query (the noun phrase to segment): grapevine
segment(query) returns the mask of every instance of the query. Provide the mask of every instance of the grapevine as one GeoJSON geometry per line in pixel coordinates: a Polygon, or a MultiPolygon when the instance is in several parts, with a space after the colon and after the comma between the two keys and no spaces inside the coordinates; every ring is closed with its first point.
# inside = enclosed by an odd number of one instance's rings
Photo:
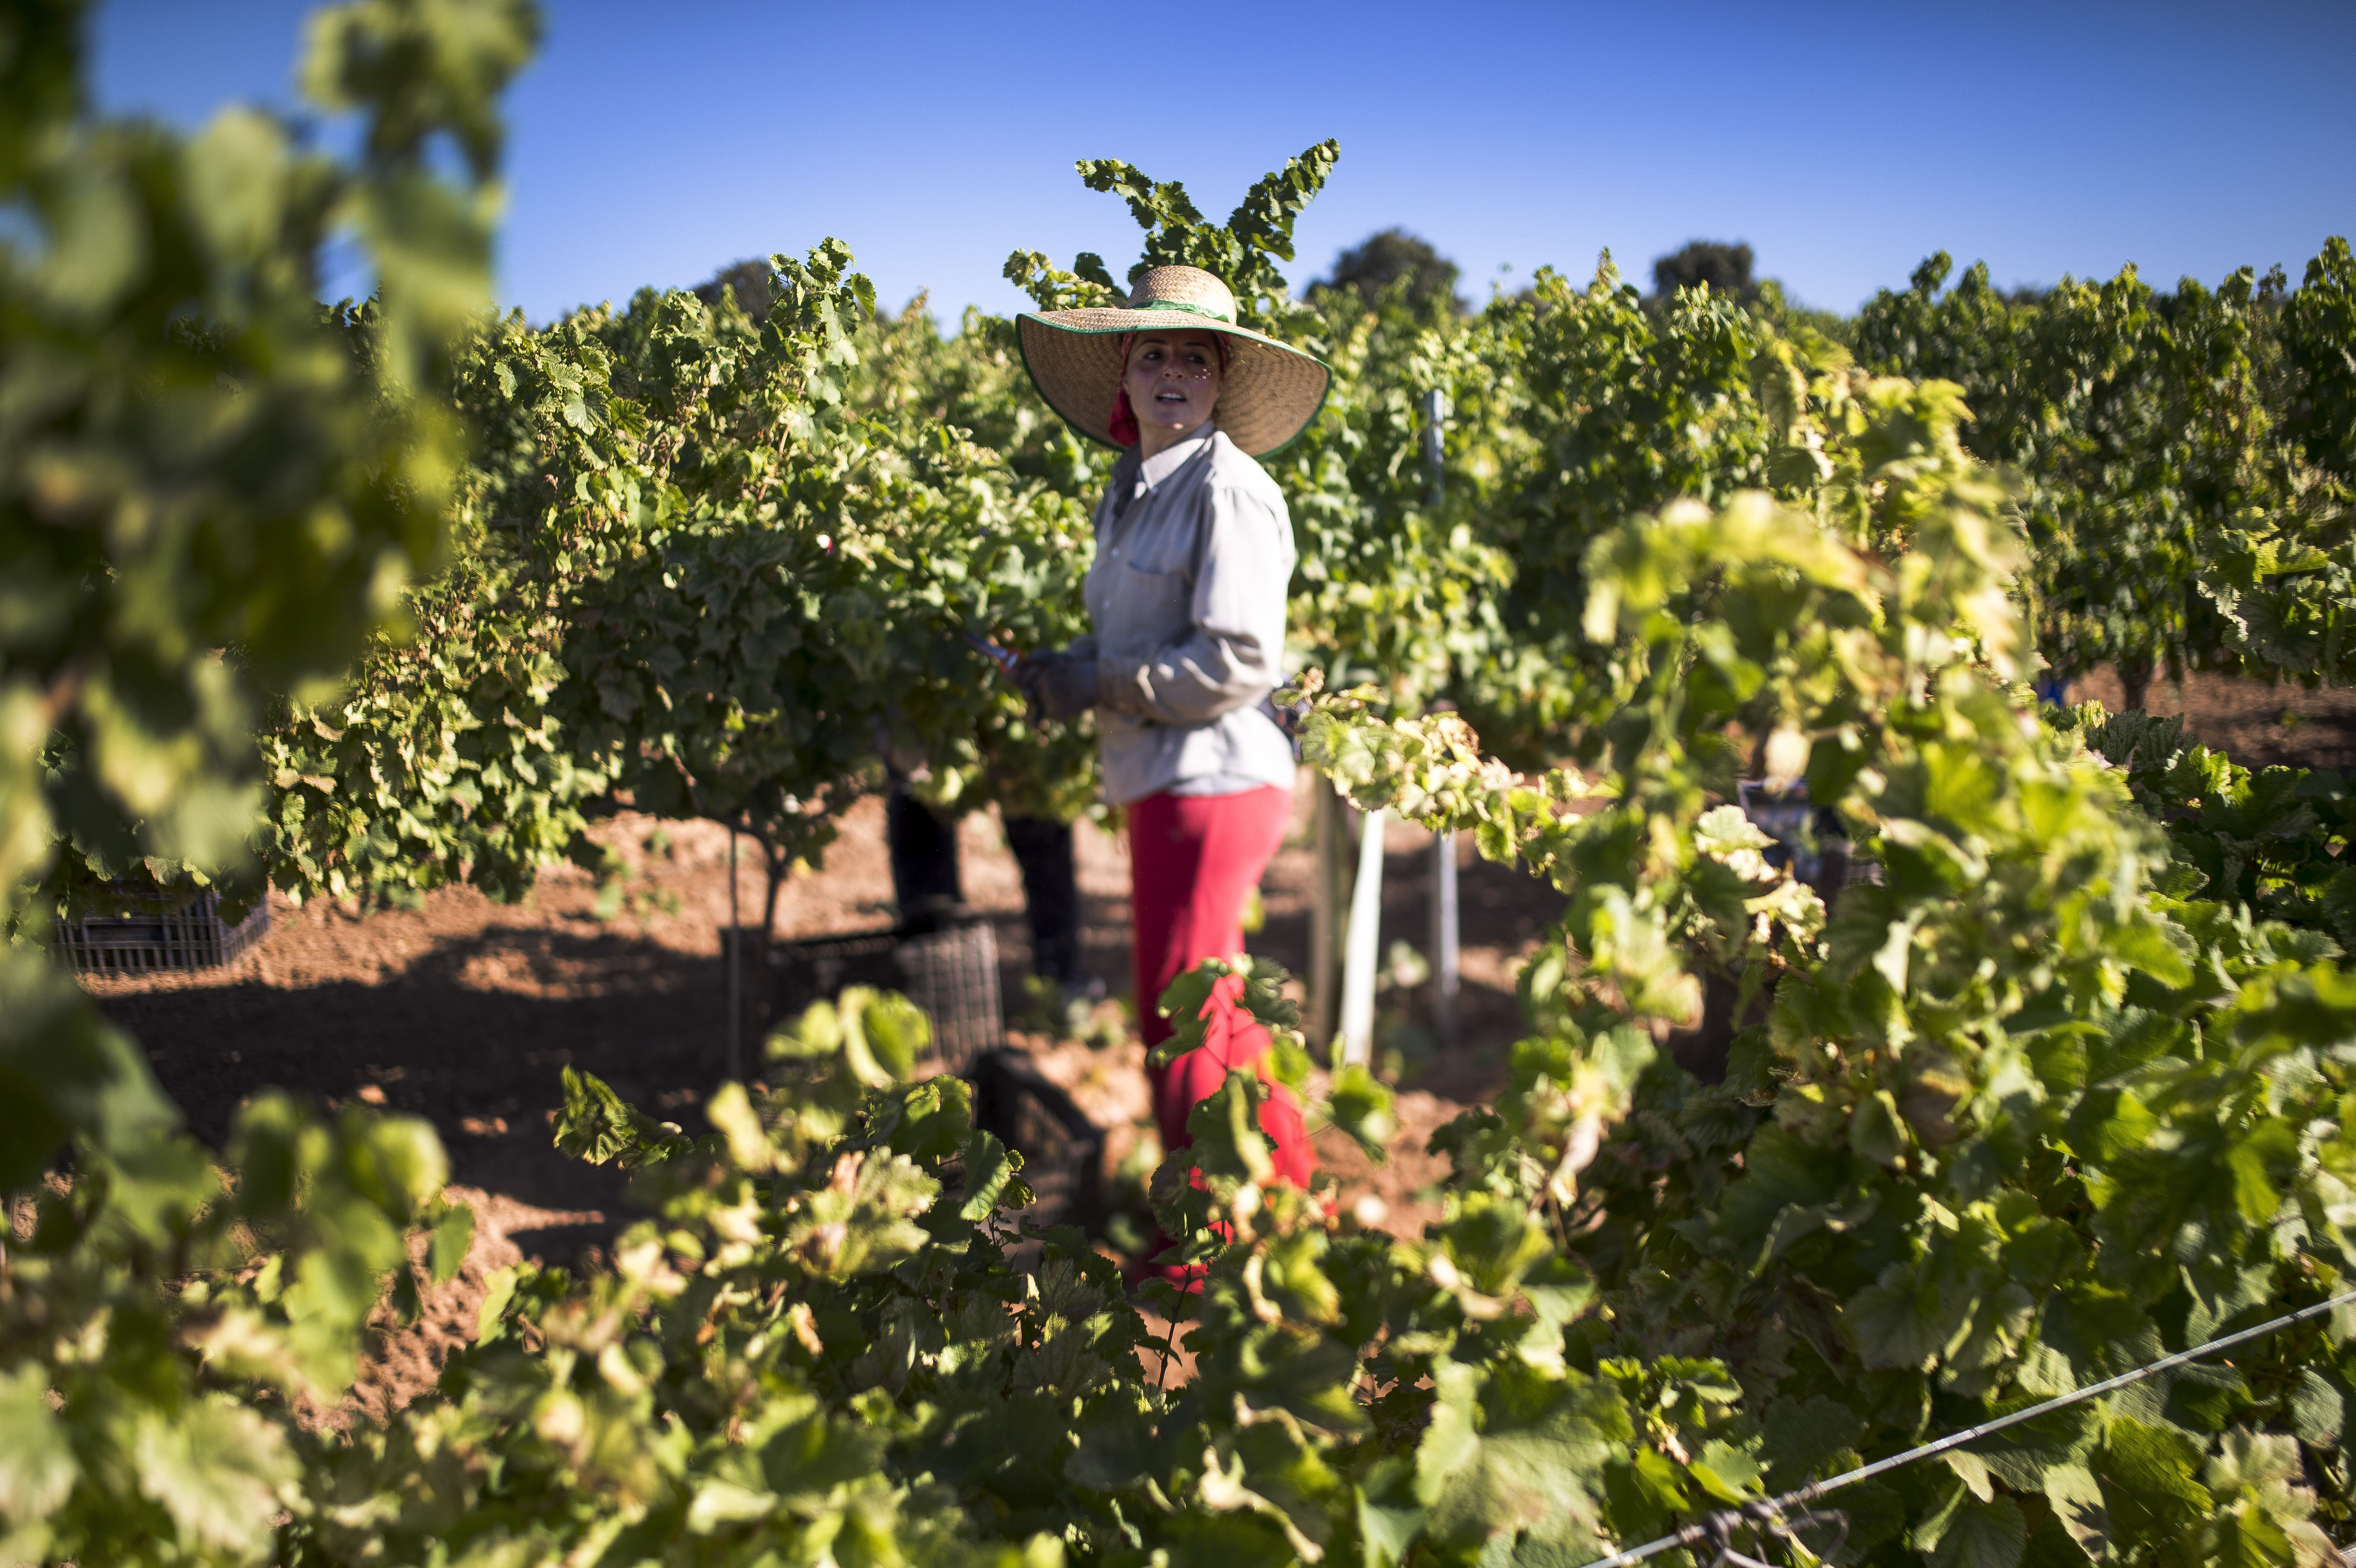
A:
{"type": "MultiPolygon", "coordinates": [[[[2017,301],[1935,261],[1836,340],[1768,294],[1639,296],[1611,266],[1462,315],[1394,293],[1292,297],[1293,222],[1337,166],[1329,141],[1255,184],[1224,224],[1127,163],[1080,165],[1141,224],[1142,260],[1218,271],[1255,325],[1333,363],[1335,397],[1272,466],[1304,541],[1293,604],[1304,758],[1337,787],[1548,879],[1567,910],[1520,978],[1527,1021],[1503,1092],[1434,1140],[1451,1167],[1437,1222],[1398,1239],[1273,1179],[1252,1075],[1231,1075],[1151,1184],[1157,1217],[1205,1274],[1199,1297],[1150,1289],[1158,1331],[1085,1236],[1028,1226],[1021,1157],[975,1125],[967,1085],[921,1072],[928,1026],[906,999],[856,988],[782,1023],[691,1135],[573,1072],[551,1087],[559,1147],[628,1173],[637,1213],[604,1265],[505,1270],[435,1391],[384,1418],[330,1422],[373,1332],[458,1269],[473,1231],[425,1124],[255,1095],[217,1156],[188,1138],[134,1046],[23,943],[0,956],[0,1559],[48,1563],[1581,1563],[2329,1298],[2350,1285],[2356,809],[2336,777],[2240,767],[2146,714],[2040,705],[2029,682],[2102,662],[2328,680],[2346,674],[2351,265],[2335,239],[2293,286],[2249,272],[2161,295],[2132,274],[2017,301]],[[1820,890],[1734,804],[1745,778],[1825,809],[1874,874],[1820,890]],[[1715,995],[1733,997],[1719,1082],[1676,1065],[1715,995]]],[[[362,0],[323,14],[304,77],[317,106],[363,120],[345,161],[245,111],[189,139],[90,114],[70,7],[15,24],[0,68],[0,180],[41,241],[0,251],[9,462],[0,478],[0,921],[19,938],[126,876],[383,901],[464,881],[513,898],[620,806],[723,822],[757,844],[769,898],[895,766],[940,804],[1076,815],[1090,792],[1086,727],[1034,723],[965,640],[1066,641],[1103,463],[1026,392],[1004,322],[883,316],[841,242],[769,261],[761,301],[656,290],[539,328],[484,309],[498,91],[537,37],[527,6],[362,0]],[[323,311],[316,257],[343,226],[376,258],[380,297],[323,311]]],[[[2347,1325],[2323,1317],[1849,1488],[1840,1563],[2325,1564],[2356,1524],[2347,1325]]],[[[1212,963],[1164,995],[1178,1051],[1249,1012],[1277,1035],[1271,1068],[1370,1150],[1390,1134],[1389,1092],[1361,1068],[1318,1074],[1273,965],[1212,963]]],[[[1050,308],[1117,295],[1110,267],[1017,251],[1008,272],[1050,308]]]]}

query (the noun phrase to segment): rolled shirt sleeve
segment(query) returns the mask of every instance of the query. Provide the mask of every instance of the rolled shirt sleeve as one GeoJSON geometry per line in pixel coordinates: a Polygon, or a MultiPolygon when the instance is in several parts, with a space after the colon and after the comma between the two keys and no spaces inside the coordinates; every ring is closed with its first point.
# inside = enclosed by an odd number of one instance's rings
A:
{"type": "Polygon", "coordinates": [[[1098,664],[1098,702],[1112,710],[1166,726],[1200,725],[1257,703],[1280,683],[1292,557],[1288,523],[1260,498],[1231,485],[1206,490],[1189,635],[1154,649],[1145,659],[1101,657],[1098,664]]]}

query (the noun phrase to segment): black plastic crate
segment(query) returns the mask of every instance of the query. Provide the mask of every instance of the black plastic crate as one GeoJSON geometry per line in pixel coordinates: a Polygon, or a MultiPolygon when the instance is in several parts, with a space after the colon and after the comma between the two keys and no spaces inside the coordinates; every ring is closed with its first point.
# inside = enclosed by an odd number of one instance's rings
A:
{"type": "Polygon", "coordinates": [[[994,929],[984,916],[956,916],[930,920],[924,925],[778,943],[774,950],[778,1015],[790,1018],[817,1000],[831,998],[848,986],[862,985],[905,993],[932,1021],[935,1053],[948,1071],[963,1076],[980,1053],[1003,1044],[1005,1029],[994,929]]]}
{"type": "Polygon", "coordinates": [[[1028,1217],[1037,1222],[1076,1225],[1092,1234],[1100,1232],[1105,1220],[1105,1130],[1095,1125],[1066,1092],[1044,1077],[1023,1051],[1001,1046],[983,1052],[970,1064],[975,1126],[992,1134],[1024,1157],[1023,1178],[1035,1194],[1028,1217]]]}
{"type": "Polygon", "coordinates": [[[1853,848],[1837,812],[1812,805],[1804,783],[1796,783],[1781,790],[1771,790],[1763,782],[1746,780],[1738,783],[1738,803],[1749,819],[1776,843],[1764,856],[1772,866],[1790,865],[1797,880],[1814,889],[1829,908],[1843,889],[1855,882],[1879,882],[1881,875],[1879,865],[1853,848]]]}
{"type": "MultiPolygon", "coordinates": [[[[1829,909],[1847,885],[1881,880],[1881,867],[1853,847],[1836,811],[1812,804],[1804,782],[1772,790],[1762,781],[1739,780],[1737,802],[1750,821],[1774,842],[1762,855],[1772,867],[1789,867],[1797,880],[1813,889],[1829,909]]],[[[1704,973],[1701,1019],[1696,1028],[1671,1031],[1666,1043],[1674,1061],[1707,1083],[1721,1083],[1732,1040],[1741,1029],[1765,1020],[1776,987],[1772,977],[1753,998],[1749,1011],[1739,1018],[1740,983],[1724,974],[1704,973]]]]}
{"type": "Polygon", "coordinates": [[[260,899],[242,919],[231,924],[221,917],[219,892],[207,888],[190,897],[156,892],[122,894],[127,912],[61,922],[52,943],[57,957],[80,972],[105,974],[133,974],[218,967],[234,962],[257,944],[269,929],[268,901],[260,899]]]}

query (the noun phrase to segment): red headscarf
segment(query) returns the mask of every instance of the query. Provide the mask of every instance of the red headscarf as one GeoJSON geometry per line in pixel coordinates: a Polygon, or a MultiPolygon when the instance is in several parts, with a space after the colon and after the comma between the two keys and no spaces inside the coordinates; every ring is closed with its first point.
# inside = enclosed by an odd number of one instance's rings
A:
{"type": "MultiPolygon", "coordinates": [[[[1125,384],[1127,362],[1136,334],[1123,334],[1119,339],[1121,371],[1116,389],[1116,398],[1107,432],[1114,442],[1124,448],[1137,444],[1141,438],[1141,432],[1125,384]]],[[[1223,334],[1213,333],[1223,380],[1227,368],[1227,353],[1223,334]]]]}

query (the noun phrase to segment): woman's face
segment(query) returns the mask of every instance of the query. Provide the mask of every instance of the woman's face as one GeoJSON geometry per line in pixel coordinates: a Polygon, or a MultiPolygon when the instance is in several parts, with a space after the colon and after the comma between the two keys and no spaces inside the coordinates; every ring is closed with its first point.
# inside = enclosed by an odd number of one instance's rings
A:
{"type": "Polygon", "coordinates": [[[1173,332],[1139,334],[1131,345],[1123,381],[1141,429],[1141,443],[1149,456],[1199,427],[1212,416],[1220,391],[1222,376],[1219,347],[1212,332],[1173,332]]]}

